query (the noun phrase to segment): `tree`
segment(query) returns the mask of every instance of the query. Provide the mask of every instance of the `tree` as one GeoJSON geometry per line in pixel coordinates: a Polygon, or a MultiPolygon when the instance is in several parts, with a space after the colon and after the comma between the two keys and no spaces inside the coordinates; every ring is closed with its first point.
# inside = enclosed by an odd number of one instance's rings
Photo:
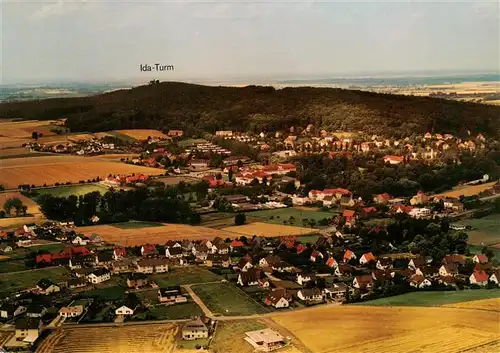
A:
{"type": "Polygon", "coordinates": [[[233,179],[233,170],[231,166],[228,172],[228,177],[229,181],[232,181],[233,179]]]}
{"type": "Polygon", "coordinates": [[[235,225],[242,225],[246,223],[246,215],[243,213],[239,213],[235,216],[234,221],[235,225]]]}
{"type": "MultiPolygon", "coordinates": [[[[19,198],[10,198],[5,202],[3,207],[7,215],[10,216],[12,212],[12,209],[15,209],[16,215],[17,216],[19,216],[22,212],[23,214],[23,206],[24,206],[22,202],[19,198]]],[[[26,209],[27,211],[27,206],[26,209]]]]}
{"type": "Polygon", "coordinates": [[[39,136],[38,132],[34,131],[32,133],[32,139],[37,140],[39,136]]]}

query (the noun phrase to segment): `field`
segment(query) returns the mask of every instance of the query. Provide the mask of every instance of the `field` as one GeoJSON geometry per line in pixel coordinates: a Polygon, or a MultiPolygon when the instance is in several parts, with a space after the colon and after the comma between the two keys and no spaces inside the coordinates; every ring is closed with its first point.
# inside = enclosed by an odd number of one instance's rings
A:
{"type": "Polygon", "coordinates": [[[189,266],[185,267],[172,268],[169,273],[161,274],[157,274],[149,276],[150,280],[154,280],[156,284],[160,287],[174,286],[178,285],[193,284],[207,282],[212,282],[219,281],[223,278],[203,268],[193,266],[189,266]]]}
{"type": "Polygon", "coordinates": [[[19,198],[22,202],[22,203],[28,207],[27,212],[28,214],[33,215],[37,215],[41,216],[42,215],[37,204],[31,199],[25,196],[24,196],[18,192],[8,192],[4,193],[0,193],[0,205],[3,210],[3,206],[6,201],[11,198],[19,198]]]}
{"type": "Polygon", "coordinates": [[[175,338],[179,329],[178,325],[170,324],[148,324],[144,325],[130,325],[118,327],[85,327],[57,330],[44,340],[35,353],[114,353],[118,352],[165,353],[171,353],[175,352],[176,343],[175,338]]]}
{"type": "Polygon", "coordinates": [[[330,353],[342,351],[352,353],[360,352],[423,353],[456,353],[482,346],[498,340],[498,322],[500,316],[498,312],[479,310],[462,310],[454,308],[376,307],[346,306],[320,306],[309,309],[285,313],[272,317],[275,322],[292,332],[313,353],[330,353]]]}
{"type": "Polygon", "coordinates": [[[58,268],[49,268],[37,270],[30,270],[22,272],[12,273],[6,273],[0,274],[0,296],[8,295],[10,293],[30,288],[35,286],[37,282],[44,278],[49,279],[55,282],[59,282],[69,278],[69,271],[65,268],[60,267],[58,268]]]}
{"type": "Polygon", "coordinates": [[[462,195],[467,196],[472,196],[477,195],[481,192],[489,189],[494,186],[497,182],[489,182],[491,183],[487,183],[479,185],[464,186],[455,188],[453,190],[438,194],[432,196],[440,196],[453,197],[457,198],[462,195]]]}
{"type": "Polygon", "coordinates": [[[159,305],[148,308],[150,312],[154,315],[157,320],[169,320],[188,319],[194,316],[200,316],[204,313],[197,304],[193,302],[189,302],[185,303],[168,306],[166,305],[159,305]]]}
{"type": "Polygon", "coordinates": [[[123,299],[125,295],[125,291],[123,287],[121,286],[112,286],[104,288],[99,288],[94,290],[85,292],[83,296],[90,298],[95,298],[97,297],[103,300],[116,301],[123,299]]]}
{"type": "Polygon", "coordinates": [[[0,122],[0,137],[19,138],[31,138],[32,132],[37,131],[35,132],[43,133],[44,136],[54,135],[54,133],[50,132],[50,128],[56,128],[51,124],[57,122],[56,120],[39,121],[33,120],[27,120],[25,121],[10,121],[6,122],[4,121],[0,122]]]}
{"type": "MultiPolygon", "coordinates": [[[[201,226],[217,229],[222,229],[227,227],[234,226],[234,222],[235,214],[231,213],[218,212],[216,213],[205,214],[201,216],[202,221],[201,226]]],[[[246,223],[257,222],[262,221],[262,218],[258,217],[254,217],[252,213],[246,213],[246,223]]]]}
{"type": "Polygon", "coordinates": [[[82,185],[77,185],[63,186],[50,188],[38,189],[36,190],[39,195],[50,194],[57,197],[67,197],[71,195],[75,195],[78,196],[97,191],[104,195],[108,190],[108,188],[102,185],[98,184],[84,184],[82,185]]]}
{"type": "Polygon", "coordinates": [[[6,188],[16,188],[21,184],[33,184],[40,187],[44,184],[53,185],[57,182],[68,182],[77,183],[81,180],[86,180],[98,177],[105,178],[110,174],[129,174],[133,173],[151,175],[158,175],[163,173],[164,171],[160,169],[131,165],[123,163],[100,160],[97,158],[90,158],[75,156],[46,156],[35,158],[16,158],[3,160],[0,164],[0,179],[6,188]]]}
{"type": "Polygon", "coordinates": [[[438,306],[476,300],[495,298],[500,298],[500,289],[492,289],[488,290],[484,289],[480,289],[476,290],[448,291],[439,292],[437,291],[421,292],[414,292],[396,296],[378,299],[355,304],[357,306],[361,305],[362,306],[438,306]]]}
{"type": "Polygon", "coordinates": [[[137,221],[128,221],[130,222],[116,223],[111,226],[116,227],[122,229],[135,229],[142,228],[155,227],[162,226],[162,223],[155,222],[137,221]]]}
{"type": "Polygon", "coordinates": [[[445,307],[451,307],[469,309],[475,309],[495,311],[500,312],[500,297],[496,297],[498,298],[490,299],[477,300],[471,301],[458,303],[445,305],[445,307]]]}
{"type": "Polygon", "coordinates": [[[234,285],[229,283],[216,283],[210,284],[194,285],[191,287],[214,315],[224,315],[229,316],[258,314],[267,312],[267,309],[255,301],[234,285]]]}
{"type": "MultiPolygon", "coordinates": [[[[482,252],[483,246],[479,245],[469,245],[468,248],[471,254],[481,254],[482,252]]],[[[495,256],[495,260],[499,260],[500,258],[500,244],[497,244],[497,245],[493,247],[491,246],[487,247],[493,252],[495,256]]]]}
{"type": "Polygon", "coordinates": [[[295,225],[302,226],[302,220],[307,219],[311,220],[313,219],[317,222],[324,218],[330,219],[336,215],[337,213],[312,210],[307,210],[304,208],[300,208],[300,209],[292,207],[293,208],[287,208],[268,210],[261,210],[247,213],[247,217],[248,215],[264,218],[266,223],[270,223],[282,225],[284,220],[289,221],[292,216],[295,220],[295,225]]]}
{"type": "Polygon", "coordinates": [[[469,238],[468,242],[471,244],[483,245],[492,245],[500,243],[500,214],[494,214],[482,218],[476,219],[469,219],[465,220],[461,223],[472,226],[473,230],[466,232],[469,234],[469,238]]]}
{"type": "Polygon", "coordinates": [[[125,229],[110,225],[102,225],[83,227],[77,227],[76,232],[88,235],[97,234],[101,236],[105,242],[126,246],[137,246],[149,243],[154,244],[164,244],[169,240],[176,240],[189,239],[193,240],[200,239],[212,239],[218,236],[222,238],[234,238],[240,236],[232,232],[217,230],[203,227],[180,224],[166,224],[156,227],[148,227],[144,229],[140,228],[133,228],[125,229]]]}
{"type": "Polygon", "coordinates": [[[184,177],[174,176],[167,176],[169,177],[164,177],[155,179],[156,181],[160,181],[164,183],[166,185],[176,185],[181,181],[182,181],[187,184],[191,183],[195,183],[199,181],[199,179],[193,177],[189,177],[183,176],[184,177]]]}
{"type": "Polygon", "coordinates": [[[239,320],[237,321],[222,321],[217,324],[216,334],[210,345],[210,347],[214,353],[236,352],[243,353],[252,353],[254,348],[244,340],[245,332],[266,328],[264,324],[258,321],[250,320],[239,320]]]}
{"type": "Polygon", "coordinates": [[[314,228],[310,228],[290,226],[285,225],[271,224],[259,222],[256,222],[248,224],[239,226],[234,226],[223,228],[222,230],[240,234],[240,235],[251,236],[255,235],[265,237],[292,236],[300,236],[318,232],[319,230],[314,228]]]}
{"type": "Polygon", "coordinates": [[[149,129],[126,129],[122,130],[117,130],[115,131],[121,134],[132,138],[136,140],[147,140],[148,137],[167,138],[168,136],[161,132],[161,131],[149,129]]]}

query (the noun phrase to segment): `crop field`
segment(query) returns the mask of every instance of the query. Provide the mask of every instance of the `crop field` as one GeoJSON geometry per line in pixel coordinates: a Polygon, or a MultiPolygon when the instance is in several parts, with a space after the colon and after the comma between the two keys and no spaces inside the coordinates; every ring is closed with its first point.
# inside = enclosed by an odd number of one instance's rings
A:
{"type": "Polygon", "coordinates": [[[118,327],[85,327],[57,330],[45,339],[35,352],[38,353],[115,353],[119,352],[164,353],[171,353],[176,352],[176,336],[179,330],[179,326],[172,324],[146,324],[144,325],[130,325],[118,327]]]}
{"type": "Polygon", "coordinates": [[[222,278],[208,270],[200,267],[192,266],[185,267],[179,267],[173,268],[167,273],[160,274],[156,274],[149,276],[149,279],[154,281],[159,287],[175,286],[179,285],[192,284],[207,282],[211,282],[220,281],[222,278]]]}
{"type": "Polygon", "coordinates": [[[136,140],[147,140],[148,137],[165,138],[169,137],[160,131],[149,129],[125,129],[123,130],[117,130],[115,131],[123,135],[128,136],[136,140]]]}
{"type": "Polygon", "coordinates": [[[50,188],[38,189],[36,190],[39,195],[50,194],[57,197],[67,197],[73,195],[79,196],[96,191],[100,192],[102,196],[109,190],[106,186],[98,184],[84,184],[80,185],[76,185],[62,186],[50,188]]]}
{"type": "Polygon", "coordinates": [[[22,202],[22,203],[28,207],[27,212],[28,214],[33,215],[42,215],[37,203],[36,202],[18,192],[9,192],[5,193],[0,193],[0,206],[3,208],[4,203],[9,199],[14,198],[19,198],[22,202]]]}
{"type": "Polygon", "coordinates": [[[483,299],[500,298],[500,289],[478,289],[476,290],[445,291],[413,292],[391,297],[382,298],[355,304],[357,306],[436,306],[483,299]]]}
{"type": "Polygon", "coordinates": [[[35,286],[37,282],[44,278],[51,280],[55,282],[60,282],[69,278],[69,272],[67,268],[60,267],[56,268],[49,268],[12,273],[4,273],[0,274],[0,296],[8,295],[10,293],[30,288],[35,286]]]}
{"type": "Polygon", "coordinates": [[[45,136],[53,135],[54,133],[50,131],[50,129],[56,127],[51,124],[57,122],[56,120],[36,121],[38,120],[28,120],[24,121],[16,121],[0,122],[0,137],[21,138],[31,138],[32,132],[37,132],[41,133],[45,136]]]}
{"type": "Polygon", "coordinates": [[[495,311],[500,312],[500,297],[495,298],[491,299],[476,300],[458,303],[453,304],[443,305],[446,307],[450,307],[468,309],[475,309],[495,311]]]}
{"type": "Polygon", "coordinates": [[[330,219],[339,213],[330,212],[326,212],[317,210],[308,210],[305,208],[298,208],[292,207],[290,208],[285,208],[269,210],[263,210],[255,211],[247,213],[247,217],[249,215],[263,218],[266,223],[281,224],[285,221],[290,222],[290,217],[293,217],[292,220],[293,223],[288,223],[293,225],[302,226],[302,220],[305,219],[313,220],[317,222],[324,218],[330,219]]]}
{"type": "Polygon", "coordinates": [[[241,290],[234,285],[229,283],[215,283],[209,284],[194,285],[191,287],[214,315],[224,315],[228,316],[260,314],[268,312],[267,309],[248,296],[241,290]]]}
{"type": "Polygon", "coordinates": [[[128,221],[130,222],[116,223],[111,226],[116,227],[122,229],[135,229],[139,228],[156,227],[162,226],[164,224],[157,222],[137,221],[128,221]]]}
{"type": "Polygon", "coordinates": [[[299,236],[306,235],[319,232],[319,230],[315,228],[310,228],[290,226],[286,225],[271,224],[260,222],[255,222],[249,224],[238,226],[234,226],[223,228],[222,230],[231,232],[247,236],[251,236],[255,235],[263,237],[293,236],[299,236]]]}
{"type": "Polygon", "coordinates": [[[218,236],[224,239],[228,237],[233,238],[239,237],[240,235],[232,232],[197,226],[193,226],[181,224],[165,224],[157,227],[135,228],[124,229],[110,225],[102,225],[82,227],[77,227],[76,232],[88,235],[97,234],[101,236],[105,242],[126,246],[137,246],[145,244],[164,244],[169,240],[177,240],[188,239],[192,240],[201,239],[212,239],[218,236]]]}
{"type": "Polygon", "coordinates": [[[493,214],[482,218],[476,219],[469,219],[465,220],[461,223],[472,226],[473,230],[466,232],[469,234],[469,238],[468,242],[471,244],[483,245],[481,244],[490,245],[500,243],[500,214],[493,214]]]}
{"type": "Polygon", "coordinates": [[[132,165],[116,162],[112,162],[90,158],[74,156],[46,156],[35,158],[16,158],[3,160],[0,164],[0,179],[6,188],[15,188],[21,184],[33,184],[40,187],[44,184],[53,185],[57,182],[68,182],[77,183],[81,180],[86,180],[98,177],[105,178],[110,174],[129,174],[133,173],[151,175],[158,175],[163,173],[164,171],[160,169],[132,165]]]}
{"type": "Polygon", "coordinates": [[[482,185],[477,185],[463,186],[455,188],[453,190],[438,194],[432,196],[440,196],[453,197],[457,198],[462,195],[467,196],[472,196],[477,195],[481,192],[489,189],[493,187],[496,183],[497,182],[489,182],[491,183],[480,184],[482,185]]]}
{"type": "Polygon", "coordinates": [[[289,312],[274,316],[273,320],[278,324],[289,330],[313,353],[331,353],[341,351],[352,353],[360,352],[423,353],[456,353],[482,346],[498,340],[498,322],[500,316],[498,312],[479,310],[474,311],[451,308],[379,307],[339,306],[320,306],[300,311],[289,312]]]}
{"type": "MultiPolygon", "coordinates": [[[[228,213],[219,212],[215,213],[205,214],[201,216],[202,221],[201,226],[217,229],[222,229],[227,227],[234,226],[234,222],[235,214],[233,213],[228,213]]],[[[255,217],[250,213],[245,213],[247,223],[258,222],[264,220],[260,217],[255,217]]]]}

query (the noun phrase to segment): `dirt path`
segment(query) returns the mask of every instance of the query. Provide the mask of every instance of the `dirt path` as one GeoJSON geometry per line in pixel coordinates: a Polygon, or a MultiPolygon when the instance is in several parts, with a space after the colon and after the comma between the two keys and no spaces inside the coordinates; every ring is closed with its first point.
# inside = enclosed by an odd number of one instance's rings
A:
{"type": "Polygon", "coordinates": [[[203,311],[205,315],[206,316],[212,319],[216,318],[215,317],[202,300],[198,297],[196,293],[192,290],[191,285],[183,285],[180,287],[183,287],[190,295],[195,302],[203,311]]]}

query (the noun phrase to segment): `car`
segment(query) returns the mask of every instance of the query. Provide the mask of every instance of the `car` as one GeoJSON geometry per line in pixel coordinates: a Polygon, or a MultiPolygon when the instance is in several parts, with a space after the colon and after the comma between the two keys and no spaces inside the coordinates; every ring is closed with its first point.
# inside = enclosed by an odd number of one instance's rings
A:
{"type": "Polygon", "coordinates": [[[221,282],[222,283],[226,283],[229,282],[225,279],[222,279],[221,282]]]}

